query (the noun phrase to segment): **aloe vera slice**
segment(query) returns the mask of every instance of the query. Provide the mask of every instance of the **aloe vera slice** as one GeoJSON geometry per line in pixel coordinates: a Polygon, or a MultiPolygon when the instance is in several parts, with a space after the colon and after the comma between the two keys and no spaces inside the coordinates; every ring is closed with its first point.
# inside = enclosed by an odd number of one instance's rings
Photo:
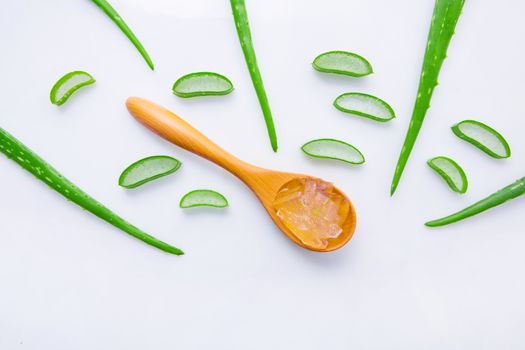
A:
{"type": "Polygon", "coordinates": [[[190,192],[186,194],[181,198],[180,203],[180,208],[187,208],[203,206],[209,206],[213,207],[222,208],[228,206],[228,202],[226,198],[221,194],[215,191],[207,189],[199,189],[190,192]]]}
{"type": "Polygon", "coordinates": [[[89,73],[82,71],[73,71],[68,73],[63,76],[55,83],[50,92],[50,100],[52,104],[59,106],[65,103],[74,92],[84,86],[92,84],[96,81],[89,73]]]}
{"type": "Polygon", "coordinates": [[[172,88],[174,94],[180,97],[186,98],[198,96],[227,95],[234,90],[233,85],[228,78],[220,74],[213,72],[194,72],[180,77],[174,84],[172,88]]]}
{"type": "Polygon", "coordinates": [[[456,192],[462,194],[466,192],[468,187],[468,181],[465,173],[463,169],[453,160],[447,157],[442,156],[438,156],[431,159],[427,161],[427,164],[443,178],[451,189],[456,192]]]}
{"type": "Polygon", "coordinates": [[[465,120],[451,127],[454,134],[460,138],[470,143],[489,155],[495,158],[509,158],[511,155],[511,151],[507,142],[503,136],[495,130],[487,125],[478,121],[472,120],[465,120]]]}
{"type": "Polygon", "coordinates": [[[325,138],[327,139],[318,139],[307,142],[301,148],[304,153],[312,157],[336,160],[352,164],[361,164],[365,162],[365,159],[362,153],[355,147],[345,142],[338,140],[325,138]]]}
{"type": "Polygon", "coordinates": [[[360,116],[382,122],[386,122],[394,118],[395,118],[395,113],[388,103],[372,95],[362,93],[352,92],[343,94],[336,98],[333,105],[339,110],[349,114],[360,116]]]}
{"type": "Polygon", "coordinates": [[[137,161],[126,168],[119,177],[119,185],[126,188],[135,188],[141,185],[164,176],[166,176],[173,173],[179,169],[181,165],[180,161],[174,158],[167,156],[151,156],[137,161]]]}
{"type": "Polygon", "coordinates": [[[354,53],[343,51],[330,51],[321,54],[315,58],[312,64],[315,69],[321,72],[340,74],[356,77],[362,77],[374,73],[371,64],[363,57],[354,53]]]}

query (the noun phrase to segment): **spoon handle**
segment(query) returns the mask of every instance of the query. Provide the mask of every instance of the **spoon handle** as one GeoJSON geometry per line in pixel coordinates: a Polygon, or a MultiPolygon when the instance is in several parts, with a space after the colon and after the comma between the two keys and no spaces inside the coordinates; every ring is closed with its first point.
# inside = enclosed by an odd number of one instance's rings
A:
{"type": "Polygon", "coordinates": [[[187,150],[211,161],[227,170],[242,179],[248,174],[248,168],[253,167],[230,154],[221,148],[177,115],[166,109],[148,100],[137,97],[130,97],[126,102],[127,109],[135,118],[145,126],[160,136],[182,148],[187,150]]]}

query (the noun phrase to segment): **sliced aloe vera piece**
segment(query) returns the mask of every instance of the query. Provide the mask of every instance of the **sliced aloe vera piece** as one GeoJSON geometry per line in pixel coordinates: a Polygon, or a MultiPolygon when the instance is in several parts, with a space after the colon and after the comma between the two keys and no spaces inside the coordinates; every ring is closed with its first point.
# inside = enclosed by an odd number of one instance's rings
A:
{"type": "Polygon", "coordinates": [[[180,161],[174,158],[167,156],[152,156],[137,161],[126,168],[119,177],[119,185],[126,188],[135,188],[141,185],[156,179],[173,173],[179,169],[181,165],[180,161]]]}
{"type": "Polygon", "coordinates": [[[362,77],[374,73],[371,64],[363,57],[354,53],[343,51],[331,51],[329,52],[323,53],[315,58],[312,64],[315,69],[322,72],[341,74],[356,77],[362,77]]]}
{"type": "Polygon", "coordinates": [[[451,128],[455,135],[475,146],[492,157],[497,158],[509,158],[511,155],[511,151],[507,142],[503,136],[495,130],[487,125],[478,121],[472,120],[464,120],[453,126],[451,128]]]}
{"type": "Polygon", "coordinates": [[[339,110],[346,113],[372,119],[381,122],[385,122],[395,118],[395,113],[389,104],[377,97],[368,94],[353,92],[345,93],[336,98],[333,105],[339,110]]]}
{"type": "Polygon", "coordinates": [[[453,160],[447,157],[442,156],[438,156],[431,159],[427,161],[427,164],[443,178],[451,189],[456,192],[462,194],[466,192],[468,187],[468,181],[465,173],[463,169],[453,160]]]}
{"type": "Polygon", "coordinates": [[[226,95],[233,91],[233,85],[228,78],[220,74],[212,72],[194,72],[180,77],[174,84],[172,88],[174,94],[180,97],[186,98],[198,96],[226,95]]]}
{"type": "Polygon", "coordinates": [[[226,198],[221,194],[215,191],[207,189],[199,189],[190,192],[186,194],[181,198],[180,203],[180,208],[188,208],[202,206],[209,206],[213,207],[222,208],[228,206],[228,202],[226,198]]]}
{"type": "Polygon", "coordinates": [[[337,160],[352,164],[361,164],[365,162],[365,159],[362,153],[355,147],[345,142],[334,139],[317,139],[305,143],[301,148],[304,153],[312,157],[337,160]]]}
{"type": "Polygon", "coordinates": [[[89,73],[82,71],[73,71],[68,73],[63,76],[55,83],[50,92],[50,102],[58,106],[64,104],[73,93],[77,90],[84,86],[92,84],[96,81],[89,73]]]}

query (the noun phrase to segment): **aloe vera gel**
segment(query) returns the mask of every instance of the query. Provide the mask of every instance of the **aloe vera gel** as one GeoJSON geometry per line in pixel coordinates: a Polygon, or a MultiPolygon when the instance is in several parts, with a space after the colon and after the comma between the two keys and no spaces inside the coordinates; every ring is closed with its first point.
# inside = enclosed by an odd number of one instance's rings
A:
{"type": "Polygon", "coordinates": [[[273,203],[276,214],[284,225],[305,245],[318,249],[326,248],[331,240],[337,239],[352,219],[351,203],[343,194],[330,183],[317,178],[297,178],[283,185],[278,192],[273,203]]]}

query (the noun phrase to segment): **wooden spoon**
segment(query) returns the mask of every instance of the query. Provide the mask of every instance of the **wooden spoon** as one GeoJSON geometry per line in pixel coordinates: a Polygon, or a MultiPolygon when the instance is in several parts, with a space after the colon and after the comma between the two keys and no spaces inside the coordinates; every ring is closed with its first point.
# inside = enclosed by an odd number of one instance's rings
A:
{"type": "MultiPolygon", "coordinates": [[[[312,176],[269,170],[254,166],[236,158],[218,146],[178,116],[166,109],[150,101],[136,97],[130,97],[126,103],[129,112],[140,122],[151,130],[167,140],[185,149],[209,160],[222,167],[242,180],[257,196],[272,219],[282,232],[295,243],[305,248],[316,251],[325,252],[340,248],[348,242],[354,233],[356,224],[356,217],[355,210],[350,200],[350,210],[347,218],[343,225],[343,230],[338,237],[328,239],[328,245],[324,248],[320,248],[303,243],[292,231],[285,226],[277,215],[272,203],[281,187],[293,179],[302,178],[317,179],[312,176]]],[[[348,199],[344,193],[335,188],[341,195],[348,199]]]]}

